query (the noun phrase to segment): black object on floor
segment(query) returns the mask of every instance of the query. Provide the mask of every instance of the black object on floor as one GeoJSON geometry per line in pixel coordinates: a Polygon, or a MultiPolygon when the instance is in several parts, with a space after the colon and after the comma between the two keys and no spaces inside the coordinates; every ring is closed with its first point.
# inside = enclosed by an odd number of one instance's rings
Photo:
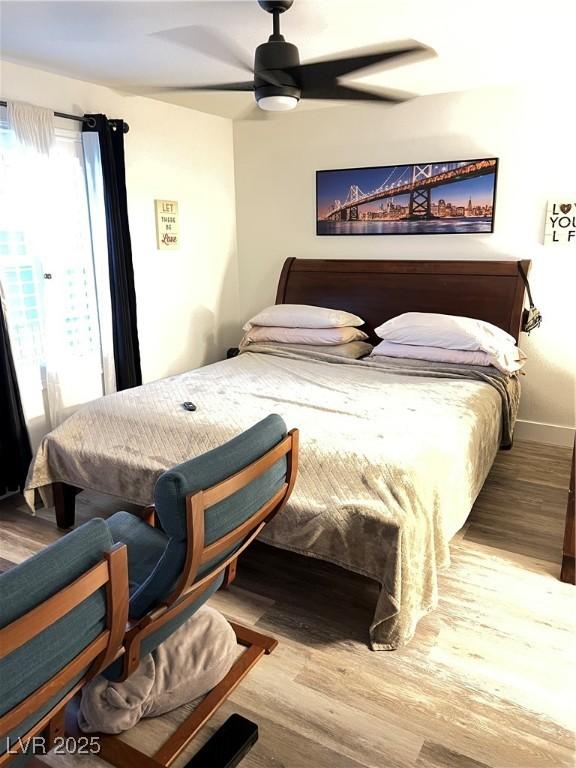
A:
{"type": "Polygon", "coordinates": [[[258,740],[258,725],[235,713],[229,717],[223,725],[213,734],[209,740],[187,764],[184,768],[235,768],[258,740]]]}

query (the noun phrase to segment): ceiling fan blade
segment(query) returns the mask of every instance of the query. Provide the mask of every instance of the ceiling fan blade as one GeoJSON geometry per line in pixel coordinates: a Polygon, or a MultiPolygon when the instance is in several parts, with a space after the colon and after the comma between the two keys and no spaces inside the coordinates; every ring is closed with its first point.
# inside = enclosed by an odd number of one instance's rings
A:
{"type": "Polygon", "coordinates": [[[210,27],[204,26],[193,25],[155,32],[152,36],[186,47],[192,48],[206,56],[242,69],[247,72],[253,73],[253,64],[249,55],[237,45],[233,39],[210,27]]]}
{"type": "Polygon", "coordinates": [[[413,95],[405,92],[389,89],[383,90],[371,90],[349,86],[336,82],[329,82],[316,86],[311,86],[302,90],[302,98],[308,99],[329,100],[348,100],[394,103],[400,103],[414,97],[413,95]]]}
{"type": "Polygon", "coordinates": [[[289,69],[290,74],[299,82],[303,90],[336,81],[340,77],[370,67],[388,62],[401,57],[419,54],[419,57],[436,55],[434,51],[428,47],[415,41],[408,41],[401,43],[393,43],[394,47],[387,46],[362,52],[350,52],[346,55],[321,61],[307,63],[289,69]]]}
{"type": "MultiPolygon", "coordinates": [[[[186,47],[191,48],[209,57],[241,69],[248,73],[253,74],[253,63],[248,55],[228,36],[210,27],[192,25],[153,33],[152,36],[186,47]]],[[[273,72],[262,72],[259,77],[273,85],[281,85],[273,72]]]]}
{"type": "Polygon", "coordinates": [[[147,87],[138,86],[126,87],[127,91],[144,94],[188,92],[201,91],[205,92],[214,91],[254,92],[254,81],[242,81],[220,84],[190,85],[162,86],[145,86],[147,87]]]}

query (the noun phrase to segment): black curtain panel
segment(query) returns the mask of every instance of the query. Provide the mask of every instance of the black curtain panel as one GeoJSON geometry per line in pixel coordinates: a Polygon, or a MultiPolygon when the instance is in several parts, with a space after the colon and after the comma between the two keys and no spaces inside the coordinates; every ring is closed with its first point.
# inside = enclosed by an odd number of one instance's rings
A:
{"type": "Polygon", "coordinates": [[[28,468],[32,458],[32,452],[23,412],[12,354],[6,319],[0,302],[0,496],[10,491],[23,490],[28,468]]]}
{"type": "Polygon", "coordinates": [[[106,218],[112,313],[113,341],[117,391],[137,386],[142,383],[137,324],[136,303],[125,177],[123,120],[110,120],[103,114],[84,115],[83,131],[98,133],[102,168],[106,218]]]}

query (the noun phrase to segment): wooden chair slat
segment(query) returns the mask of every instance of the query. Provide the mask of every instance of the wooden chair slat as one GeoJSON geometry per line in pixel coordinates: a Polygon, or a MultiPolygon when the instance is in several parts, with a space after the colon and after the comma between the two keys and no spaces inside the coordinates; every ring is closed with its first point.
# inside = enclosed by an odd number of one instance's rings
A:
{"type": "Polygon", "coordinates": [[[203,500],[206,509],[230,496],[240,490],[266,471],[291,450],[292,446],[292,437],[289,435],[260,458],[245,468],[219,483],[203,491],[203,500]]]}
{"type": "Polygon", "coordinates": [[[129,603],[129,589],[118,589],[117,585],[128,584],[128,568],[127,547],[122,544],[116,544],[110,552],[106,553],[105,557],[108,565],[109,579],[106,584],[107,602],[107,628],[110,632],[110,638],[106,651],[97,662],[94,672],[106,669],[117,656],[122,644],[128,621],[129,603]]]}
{"type": "Polygon", "coordinates": [[[265,504],[245,522],[204,548],[201,557],[201,564],[204,564],[235,544],[249,534],[251,530],[257,526],[268,517],[271,512],[282,500],[285,496],[289,485],[285,482],[269,501],[265,504]]]}
{"type": "Polygon", "coordinates": [[[42,604],[28,612],[0,630],[0,644],[3,656],[7,656],[63,617],[91,595],[106,584],[108,580],[108,565],[106,561],[102,561],[66,587],[52,596],[42,604]]]}
{"type": "Polygon", "coordinates": [[[252,668],[264,654],[264,648],[252,644],[239,658],[221,682],[213,688],[185,721],[181,723],[177,729],[154,755],[154,760],[168,768],[172,764],[202,727],[223,702],[235,689],[252,668]]]}
{"type": "MultiPolygon", "coordinates": [[[[8,734],[57,695],[76,678],[80,677],[49,711],[21,736],[20,745],[37,734],[45,733],[48,746],[56,735],[61,733],[63,726],[62,714],[67,704],[83,686],[97,671],[106,666],[120,651],[128,614],[128,584],[127,547],[118,543],[110,552],[104,553],[103,559],[62,590],[0,631],[0,645],[3,658],[37,636],[82,603],[99,589],[105,587],[107,593],[106,628],[65,666],[0,718],[0,733],[8,734]]],[[[0,758],[0,767],[10,762],[14,756],[7,750],[0,758]]]]}
{"type": "Polygon", "coordinates": [[[243,544],[227,558],[218,565],[218,567],[199,580],[194,582],[188,589],[186,589],[179,595],[178,600],[191,594],[201,587],[212,582],[233,562],[238,559],[240,555],[259,534],[265,526],[264,520],[256,528],[252,530],[250,534],[243,544]]]}
{"type": "MultiPolygon", "coordinates": [[[[85,668],[89,666],[106,648],[111,634],[109,630],[105,630],[72,661],[24,700],[0,718],[0,733],[7,734],[54,696],[85,668]]],[[[75,685],[76,690],[84,683],[84,678],[75,685]]],[[[59,709],[58,705],[55,710],[59,709]]]]}

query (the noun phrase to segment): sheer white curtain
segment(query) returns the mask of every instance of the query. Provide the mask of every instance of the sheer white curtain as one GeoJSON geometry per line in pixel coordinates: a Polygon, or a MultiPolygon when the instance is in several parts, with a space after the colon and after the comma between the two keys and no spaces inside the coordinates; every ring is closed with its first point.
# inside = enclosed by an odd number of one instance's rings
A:
{"type": "Polygon", "coordinates": [[[99,139],[97,133],[82,133],[82,138],[88,206],[89,210],[94,271],[100,330],[101,353],[103,370],[103,385],[105,395],[116,391],[116,380],[114,360],[111,297],[110,289],[106,219],[99,139]]]}
{"type": "MultiPolygon", "coordinates": [[[[24,105],[26,109],[8,110],[10,119],[0,129],[0,274],[6,295],[7,314],[22,400],[32,443],[36,445],[43,434],[56,426],[82,404],[113,390],[113,369],[110,326],[109,286],[102,274],[97,288],[82,138],[79,130],[50,130],[45,111],[24,105]],[[20,128],[13,117],[19,110],[20,128]]],[[[95,190],[93,203],[97,206],[98,198],[95,190]]]]}

